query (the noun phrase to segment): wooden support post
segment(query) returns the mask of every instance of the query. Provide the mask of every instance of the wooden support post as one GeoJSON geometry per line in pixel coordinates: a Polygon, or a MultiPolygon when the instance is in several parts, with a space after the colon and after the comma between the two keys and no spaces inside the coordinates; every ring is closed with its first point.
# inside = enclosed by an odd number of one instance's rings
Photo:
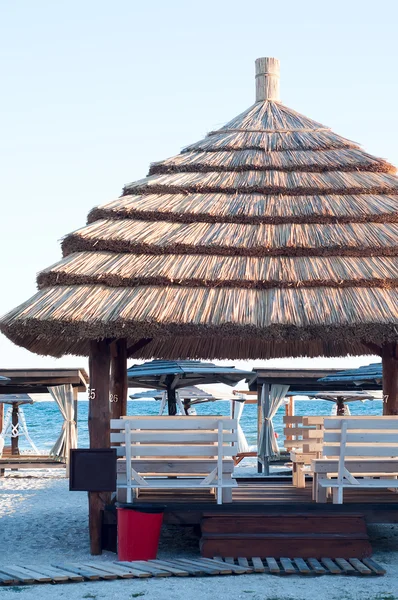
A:
{"type": "MultiPolygon", "coordinates": [[[[4,408],[4,407],[3,403],[0,403],[0,433],[2,432],[3,426],[4,408]]],[[[5,471],[4,469],[0,469],[0,477],[4,477],[5,471]]]]}
{"type": "Polygon", "coordinates": [[[257,469],[258,473],[263,473],[263,466],[259,456],[259,451],[260,437],[263,418],[262,416],[261,393],[261,388],[259,385],[257,388],[257,448],[258,454],[257,469]]]}
{"type": "Polygon", "coordinates": [[[74,410],[74,417],[73,417],[76,424],[76,441],[78,441],[78,424],[77,426],[78,418],[78,389],[73,387],[74,410]]]}
{"type": "MultiPolygon", "coordinates": [[[[73,387],[72,389],[73,397],[73,420],[75,421],[76,425],[76,441],[77,443],[78,433],[77,421],[78,415],[78,389],[73,387]]],[[[70,453],[66,456],[65,471],[65,477],[68,478],[70,477],[70,453]]]]}
{"type": "Polygon", "coordinates": [[[345,414],[346,406],[344,402],[344,398],[337,398],[336,401],[336,416],[344,416],[345,414]]]}
{"type": "MultiPolygon", "coordinates": [[[[110,411],[109,407],[110,379],[110,340],[90,341],[90,355],[89,359],[90,369],[89,414],[88,420],[90,443],[90,448],[110,448],[110,411]]],[[[104,505],[110,502],[110,493],[89,492],[89,526],[91,554],[96,555],[101,554],[102,550],[101,536],[102,524],[102,516],[104,505]]]]}
{"type": "MultiPolygon", "coordinates": [[[[264,388],[264,394],[261,395],[262,401],[262,412],[264,428],[264,436],[266,440],[269,435],[269,421],[264,419],[264,415],[269,414],[270,394],[270,385],[265,383],[264,388]]],[[[268,476],[270,472],[270,461],[269,456],[264,455],[263,453],[262,460],[264,468],[264,473],[268,476]]]]}
{"type": "Polygon", "coordinates": [[[383,411],[383,415],[398,415],[398,344],[394,343],[386,343],[382,345],[382,359],[383,381],[383,398],[384,396],[383,411]]]}
{"type": "Polygon", "coordinates": [[[177,408],[176,389],[172,385],[174,379],[174,375],[167,375],[166,379],[167,391],[168,413],[171,417],[177,414],[177,408]]]}
{"type": "MultiPolygon", "coordinates": [[[[18,427],[19,415],[19,409],[18,404],[14,403],[12,405],[12,427],[18,427]]],[[[14,437],[12,435],[11,440],[11,454],[14,455],[19,455],[19,440],[18,436],[14,437]]]]}
{"type": "Polygon", "coordinates": [[[110,410],[112,419],[118,419],[127,414],[127,396],[128,392],[127,371],[127,339],[121,338],[112,343],[111,350],[110,384],[110,410]]]}
{"type": "MultiPolygon", "coordinates": [[[[295,397],[292,396],[288,397],[288,402],[285,403],[285,413],[286,417],[290,417],[295,416],[295,405],[294,398],[295,397]]],[[[285,436],[285,440],[288,441],[293,439],[293,435],[287,434],[285,436]]],[[[288,429],[291,428],[291,425],[284,426],[288,429]]]]}

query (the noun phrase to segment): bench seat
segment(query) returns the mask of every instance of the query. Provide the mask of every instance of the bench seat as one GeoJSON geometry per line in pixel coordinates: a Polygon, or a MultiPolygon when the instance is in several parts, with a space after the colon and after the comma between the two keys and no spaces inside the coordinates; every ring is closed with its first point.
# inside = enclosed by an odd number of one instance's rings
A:
{"type": "Polygon", "coordinates": [[[333,503],[343,504],[343,490],[347,488],[356,489],[390,489],[394,491],[398,489],[398,422],[398,417],[393,416],[383,417],[336,417],[324,420],[324,438],[323,459],[312,459],[311,466],[313,474],[313,494],[317,502],[326,502],[329,490],[333,492],[333,503]]]}
{"type": "MultiPolygon", "coordinates": [[[[350,473],[356,477],[365,477],[376,476],[387,477],[393,475],[398,475],[398,459],[392,459],[368,458],[364,459],[356,458],[346,458],[345,464],[350,473]]],[[[311,473],[313,476],[313,482],[312,489],[313,499],[317,502],[326,502],[330,485],[326,485],[326,482],[331,482],[330,477],[337,477],[338,473],[338,459],[313,459],[311,462],[311,473]]]]}

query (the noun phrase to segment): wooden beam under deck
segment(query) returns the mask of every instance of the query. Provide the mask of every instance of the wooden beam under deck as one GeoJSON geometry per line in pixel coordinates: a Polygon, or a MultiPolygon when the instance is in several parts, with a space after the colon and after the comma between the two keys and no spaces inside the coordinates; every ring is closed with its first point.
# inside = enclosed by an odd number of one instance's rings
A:
{"type": "Polygon", "coordinates": [[[164,511],[164,521],[171,524],[190,525],[199,525],[203,514],[207,512],[218,512],[222,514],[230,512],[251,512],[259,514],[286,514],[301,513],[306,515],[338,513],[357,513],[365,515],[367,523],[398,523],[398,494],[387,490],[345,490],[344,497],[344,505],[334,505],[330,502],[324,504],[312,502],[310,481],[304,489],[294,488],[289,480],[280,481],[275,480],[264,480],[257,483],[241,482],[238,487],[233,489],[233,502],[217,505],[213,496],[206,490],[173,491],[169,490],[149,491],[140,491],[139,497],[134,503],[134,508],[162,507],[164,511]]]}

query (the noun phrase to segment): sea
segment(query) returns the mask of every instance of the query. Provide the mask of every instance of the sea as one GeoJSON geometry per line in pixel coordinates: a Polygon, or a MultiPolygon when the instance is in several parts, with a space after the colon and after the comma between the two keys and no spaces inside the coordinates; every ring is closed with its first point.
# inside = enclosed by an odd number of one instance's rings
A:
{"type": "MultiPolygon", "coordinates": [[[[28,430],[33,441],[39,450],[43,452],[48,452],[55,442],[61,431],[63,420],[57,405],[54,401],[42,401],[23,406],[28,430]]],[[[295,414],[299,416],[330,416],[333,403],[328,401],[312,400],[295,400],[295,414]]],[[[255,449],[257,437],[257,405],[249,404],[244,407],[240,423],[244,432],[249,445],[255,449]]],[[[78,447],[85,448],[89,446],[88,425],[88,413],[89,403],[85,400],[78,400],[78,447]]],[[[155,415],[159,413],[160,402],[153,400],[128,400],[128,415],[155,415]]],[[[382,415],[382,400],[362,401],[350,402],[349,406],[351,415],[382,415]]],[[[220,400],[216,402],[196,405],[195,408],[198,415],[221,415],[228,416],[230,412],[230,402],[226,400],[220,400]]],[[[278,435],[278,445],[283,448],[284,437],[283,432],[283,416],[286,412],[283,403],[273,420],[275,430],[278,435]]],[[[25,439],[20,438],[20,450],[29,450],[30,448],[25,439]]]]}

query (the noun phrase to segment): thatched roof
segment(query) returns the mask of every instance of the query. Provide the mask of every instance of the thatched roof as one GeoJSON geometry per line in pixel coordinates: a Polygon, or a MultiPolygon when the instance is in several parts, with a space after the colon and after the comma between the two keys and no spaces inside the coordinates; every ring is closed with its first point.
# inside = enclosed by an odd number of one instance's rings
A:
{"type": "Polygon", "coordinates": [[[167,358],[264,358],[277,356],[365,354],[370,351],[364,343],[398,340],[398,183],[394,166],[361,150],[358,145],[332,132],[326,127],[281,104],[278,95],[278,65],[274,58],[257,60],[257,101],[248,110],[174,157],[151,165],[148,178],[126,185],[120,198],[91,210],[87,225],[63,238],[63,260],[38,274],[38,294],[2,318],[0,328],[11,340],[35,352],[57,356],[67,353],[88,354],[88,339],[127,337],[131,356],[167,358]]]}

